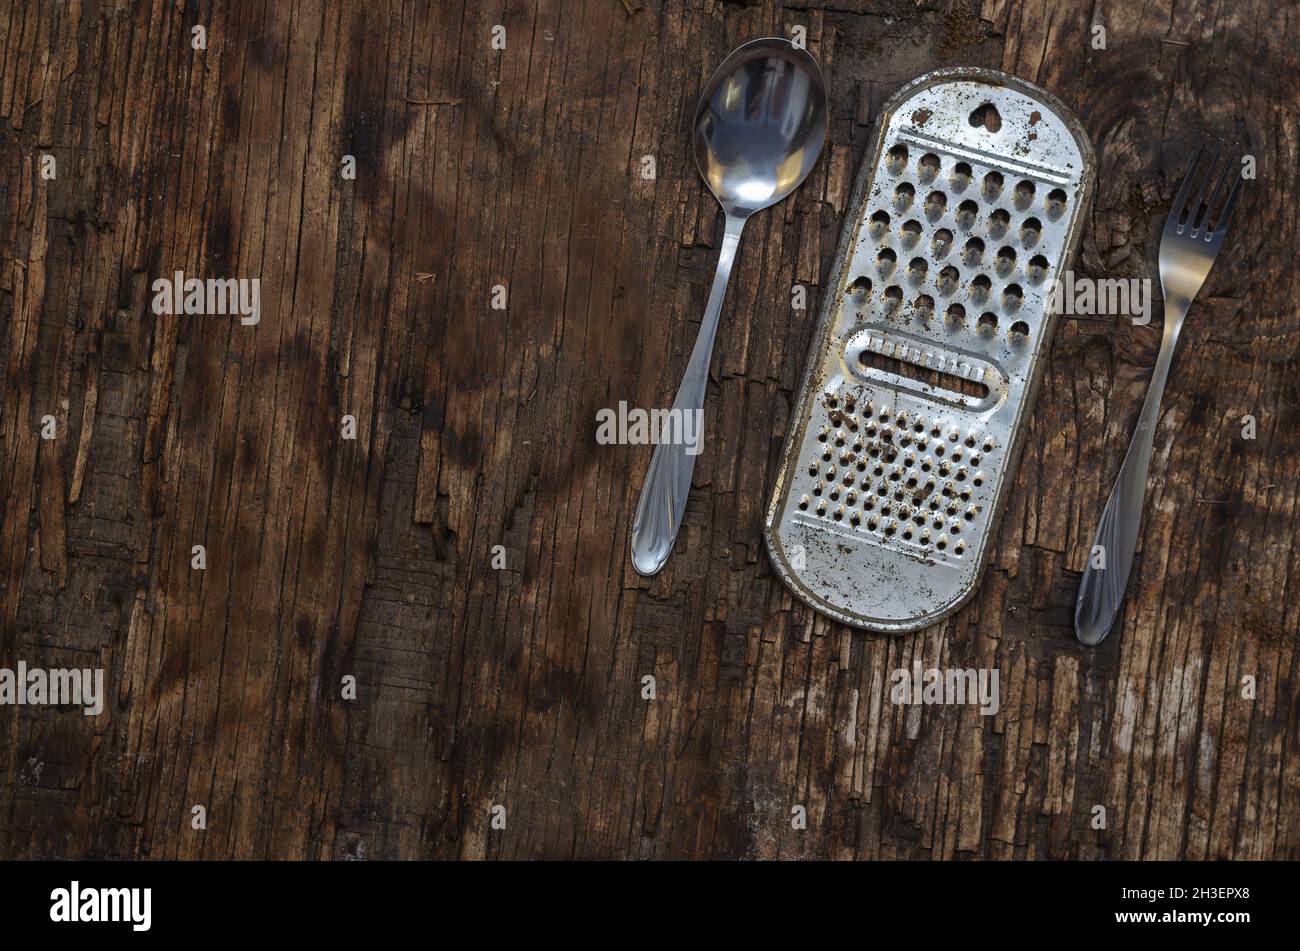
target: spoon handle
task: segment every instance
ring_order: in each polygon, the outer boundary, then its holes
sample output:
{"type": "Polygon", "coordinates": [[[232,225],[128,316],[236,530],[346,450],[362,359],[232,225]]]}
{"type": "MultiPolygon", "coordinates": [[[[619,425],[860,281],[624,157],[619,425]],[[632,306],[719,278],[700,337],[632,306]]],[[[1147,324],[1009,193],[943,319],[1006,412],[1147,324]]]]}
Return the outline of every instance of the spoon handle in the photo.
{"type": "Polygon", "coordinates": [[[631,544],[633,565],[638,573],[648,577],[659,572],[668,558],[682,521],[696,456],[702,443],[703,407],[715,334],[735,254],[744,224],[745,218],[728,215],[711,292],[690,360],[675,398],[669,424],[663,433],[655,433],[656,445],[646,477],[632,528],[631,544]],[[695,435],[694,443],[688,445],[680,436],[684,433],[695,435]]]}

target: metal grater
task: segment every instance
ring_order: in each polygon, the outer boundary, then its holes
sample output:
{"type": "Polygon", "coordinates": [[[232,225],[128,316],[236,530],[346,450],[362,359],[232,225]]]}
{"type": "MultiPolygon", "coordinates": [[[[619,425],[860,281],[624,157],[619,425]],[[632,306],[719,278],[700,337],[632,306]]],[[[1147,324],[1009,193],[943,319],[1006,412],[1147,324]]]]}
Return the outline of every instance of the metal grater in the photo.
{"type": "Polygon", "coordinates": [[[985,69],[955,68],[929,72],[893,95],[876,123],[869,153],[860,171],[783,457],[765,525],[769,551],[779,575],[801,600],[830,617],[864,629],[897,633],[920,629],[951,614],[975,592],[1006,501],[1056,319],[1049,307],[1052,281],[1071,263],[1094,184],[1092,147],[1079,124],[1052,95],[1012,76],[985,69]]]}

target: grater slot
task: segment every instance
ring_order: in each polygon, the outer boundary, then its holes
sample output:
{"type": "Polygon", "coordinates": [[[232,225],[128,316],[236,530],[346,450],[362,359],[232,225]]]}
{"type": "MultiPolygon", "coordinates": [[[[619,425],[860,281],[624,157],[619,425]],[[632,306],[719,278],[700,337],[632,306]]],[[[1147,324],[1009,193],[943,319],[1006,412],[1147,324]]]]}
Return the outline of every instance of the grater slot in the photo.
{"type": "Polygon", "coordinates": [[[869,326],[851,337],[845,349],[845,369],[848,375],[870,383],[903,391],[921,398],[978,413],[986,412],[1000,403],[1007,393],[1007,375],[995,364],[971,352],[943,346],[905,332],[881,326],[869,326]],[[974,388],[974,394],[963,391],[974,388]]]}

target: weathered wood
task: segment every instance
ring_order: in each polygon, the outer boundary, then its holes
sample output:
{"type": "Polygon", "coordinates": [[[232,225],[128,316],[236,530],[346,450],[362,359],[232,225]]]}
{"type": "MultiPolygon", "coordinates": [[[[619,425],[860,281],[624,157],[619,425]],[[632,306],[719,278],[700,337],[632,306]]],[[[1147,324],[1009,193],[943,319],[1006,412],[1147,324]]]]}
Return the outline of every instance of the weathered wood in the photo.
{"type": "Polygon", "coordinates": [[[0,665],[103,666],[110,700],[98,718],[51,707],[0,707],[0,857],[1011,857],[1294,858],[1300,855],[1300,729],[1296,704],[1300,520],[1300,315],[1297,310],[1300,24],[1286,3],[1080,5],[1062,0],[763,4],[539,1],[492,6],[431,3],[101,4],[72,0],[7,5],[0,32],[0,665]],[[1158,429],[1142,544],[1122,628],[1095,651],[1081,650],[1069,630],[1076,582],[1154,363],[1160,329],[1117,318],[1062,321],[1001,536],[978,598],[945,624],[901,639],[856,633],[809,613],[778,584],[763,552],[761,522],[845,207],[876,109],[898,85],[933,67],[961,63],[998,67],[1048,87],[1081,117],[1098,151],[1100,185],[1077,270],[1091,277],[1154,277],[1155,240],[1190,153],[1203,134],[1219,134],[1257,157],[1259,174],[1185,331],[1158,429]],[[628,532],[650,449],[596,444],[598,408],[669,404],[702,314],[721,224],[687,147],[697,90],[733,45],[799,26],[825,69],[833,98],[830,143],[808,183],[746,230],[719,333],[705,443],[677,550],[660,577],[639,579],[628,561],[628,532]],[[262,320],[153,314],[151,281],[174,273],[260,279],[262,320]],[[1001,710],[891,704],[890,671],[911,665],[999,669],[1001,710]],[[810,287],[810,311],[791,312],[792,284],[810,287]],[[207,831],[190,828],[193,805],[207,808],[207,831]],[[194,544],[206,546],[207,570],[190,568],[194,544]],[[1258,420],[1258,439],[1241,438],[1243,415],[1258,420]],[[41,178],[42,155],[57,158],[57,178],[41,178]],[[357,700],[341,698],[344,676],[358,678],[357,700]],[[807,830],[791,828],[793,806],[807,808],[807,830]],[[492,806],[506,806],[506,829],[491,828],[492,806]]]}

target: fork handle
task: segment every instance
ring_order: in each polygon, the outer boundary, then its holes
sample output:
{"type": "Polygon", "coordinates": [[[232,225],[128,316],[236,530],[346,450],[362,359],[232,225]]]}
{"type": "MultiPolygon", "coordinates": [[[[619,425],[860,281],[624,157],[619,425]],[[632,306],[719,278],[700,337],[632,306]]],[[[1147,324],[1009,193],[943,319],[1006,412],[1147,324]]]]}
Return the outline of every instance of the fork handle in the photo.
{"type": "Polygon", "coordinates": [[[1165,385],[1188,302],[1166,300],[1164,334],[1152,377],[1136,427],[1123,463],[1096,530],[1078,592],[1075,615],[1075,629],[1078,640],[1088,646],[1096,646],[1108,635],[1118,615],[1133,563],[1140,526],[1155,429],[1165,385]]]}

